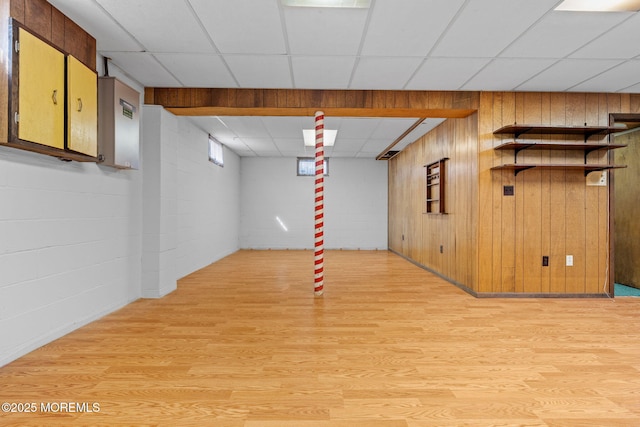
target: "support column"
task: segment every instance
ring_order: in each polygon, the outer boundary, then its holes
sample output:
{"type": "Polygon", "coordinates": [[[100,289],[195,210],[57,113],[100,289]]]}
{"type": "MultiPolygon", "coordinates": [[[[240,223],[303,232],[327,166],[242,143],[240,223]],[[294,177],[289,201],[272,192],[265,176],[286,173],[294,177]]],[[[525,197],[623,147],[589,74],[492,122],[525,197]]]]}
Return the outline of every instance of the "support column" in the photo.
{"type": "Polygon", "coordinates": [[[323,235],[324,217],[324,143],[323,139],[324,127],[324,113],[318,110],[315,114],[315,133],[316,137],[315,152],[315,259],[314,292],[315,296],[322,296],[324,285],[324,239],[323,235]]]}

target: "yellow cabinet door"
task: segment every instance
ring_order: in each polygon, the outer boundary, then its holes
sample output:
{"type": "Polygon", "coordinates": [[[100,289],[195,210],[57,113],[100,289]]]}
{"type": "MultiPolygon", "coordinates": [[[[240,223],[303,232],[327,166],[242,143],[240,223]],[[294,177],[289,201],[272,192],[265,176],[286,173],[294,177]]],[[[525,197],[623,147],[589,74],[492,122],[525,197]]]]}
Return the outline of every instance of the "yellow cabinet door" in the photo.
{"type": "Polygon", "coordinates": [[[18,139],[62,149],[64,148],[64,106],[65,102],[64,93],[64,54],[21,28],[19,28],[19,50],[18,139]]]}
{"type": "Polygon", "coordinates": [[[67,103],[68,107],[67,122],[67,149],[94,157],[97,157],[97,77],[96,73],[72,56],[67,56],[67,103]]]}

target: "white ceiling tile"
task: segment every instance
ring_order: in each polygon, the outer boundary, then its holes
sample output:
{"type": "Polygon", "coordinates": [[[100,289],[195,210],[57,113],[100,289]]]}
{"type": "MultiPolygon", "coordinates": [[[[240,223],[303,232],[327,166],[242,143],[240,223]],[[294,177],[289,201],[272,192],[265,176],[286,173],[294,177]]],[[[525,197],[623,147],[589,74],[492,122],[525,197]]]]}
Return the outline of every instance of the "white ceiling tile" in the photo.
{"type": "Polygon", "coordinates": [[[491,60],[487,58],[429,58],[421,66],[406,87],[406,89],[413,90],[454,90],[458,89],[491,60]]]}
{"type": "Polygon", "coordinates": [[[319,56],[294,56],[291,60],[296,88],[307,89],[347,89],[355,62],[355,57],[319,56]]]}
{"type": "Polygon", "coordinates": [[[610,60],[591,60],[567,59],[562,60],[548,68],[516,88],[516,90],[533,91],[564,91],[609,69],[618,65],[622,61],[610,60]]]}
{"type": "Polygon", "coordinates": [[[337,140],[333,148],[333,153],[358,153],[367,142],[367,139],[347,138],[341,138],[337,140]]]}
{"type": "Polygon", "coordinates": [[[274,152],[279,153],[276,146],[271,138],[249,137],[241,137],[243,143],[253,151],[260,155],[263,153],[272,153],[274,152]]]}
{"type": "Polygon", "coordinates": [[[392,150],[401,150],[410,144],[416,141],[429,132],[438,126],[446,120],[442,118],[427,118],[417,127],[394,146],[392,150]]]}
{"type": "Polygon", "coordinates": [[[499,53],[558,2],[558,0],[470,0],[445,34],[443,38],[431,54],[435,56],[460,57],[493,57],[499,53]]]}
{"type": "MultiPolygon", "coordinates": [[[[238,138],[234,131],[228,127],[216,117],[208,116],[190,116],[189,118],[197,127],[213,136],[222,143],[226,145],[234,144],[234,140],[238,138]]],[[[243,142],[241,146],[244,146],[243,142]]]]}
{"type": "Polygon", "coordinates": [[[215,54],[155,54],[154,56],[180,81],[183,86],[190,87],[215,87],[232,88],[238,86],[226,67],[220,56],[215,54]]]}
{"type": "Polygon", "coordinates": [[[304,144],[302,138],[273,138],[274,142],[277,148],[281,152],[294,152],[303,151],[304,144]]]}
{"type": "Polygon", "coordinates": [[[627,41],[636,40],[640,40],[640,13],[634,13],[632,17],[614,27],[609,31],[571,55],[572,58],[591,58],[630,59],[636,56],[640,55],[640,43],[632,43],[627,41]]]}
{"type": "Polygon", "coordinates": [[[286,56],[240,55],[226,55],[225,59],[235,78],[239,83],[241,87],[248,88],[292,88],[291,74],[288,60],[286,56]]]}
{"type": "Polygon", "coordinates": [[[142,44],[147,51],[156,52],[215,52],[200,24],[184,1],[165,1],[160,4],[157,0],[128,0],[124,2],[120,0],[97,0],[100,5],[109,13],[130,33],[142,44]]]}
{"type": "Polygon", "coordinates": [[[338,128],[338,138],[353,139],[361,138],[366,139],[370,137],[378,126],[380,126],[382,119],[378,118],[343,118],[340,122],[338,128]]]}
{"type": "Polygon", "coordinates": [[[599,13],[565,12],[556,11],[548,14],[521,37],[502,52],[501,56],[506,57],[553,58],[563,58],[582,46],[588,41],[592,40],[608,30],[629,16],[625,13],[599,13]]]}
{"type": "Polygon", "coordinates": [[[277,1],[234,0],[231,8],[228,0],[189,0],[205,28],[212,38],[220,52],[227,53],[258,54],[286,54],[285,44],[277,1]]]}
{"type": "Polygon", "coordinates": [[[240,155],[244,155],[247,153],[252,154],[256,154],[241,140],[236,138],[228,141],[220,141],[226,146],[231,149],[235,152],[240,155]]]}
{"type": "Polygon", "coordinates": [[[370,157],[375,157],[379,154],[393,142],[386,139],[369,139],[366,144],[359,152],[360,155],[365,154],[370,157]]]}
{"type": "Polygon", "coordinates": [[[403,89],[411,77],[422,61],[422,58],[412,57],[399,57],[393,58],[371,57],[361,57],[356,67],[356,69],[349,89],[368,89],[372,87],[387,90],[396,90],[403,89]]]}
{"type": "Polygon", "coordinates": [[[291,55],[354,55],[358,52],[367,15],[369,9],[320,8],[302,7],[285,7],[286,27],[291,55]]]}
{"type": "Polygon", "coordinates": [[[397,0],[376,0],[363,46],[362,55],[383,56],[424,56],[429,52],[462,4],[464,0],[404,0],[400,6],[397,0]],[[388,36],[393,33],[393,37],[388,36]]]}
{"type": "Polygon", "coordinates": [[[380,124],[371,135],[371,139],[386,139],[390,143],[404,133],[409,128],[414,125],[418,118],[390,118],[380,122],[380,124]]]}
{"type": "MultiPolygon", "coordinates": [[[[262,117],[261,119],[266,130],[270,136],[274,138],[295,139],[299,140],[302,145],[302,130],[308,122],[305,117],[288,117],[284,116],[282,117],[262,117]]],[[[309,124],[313,125],[313,121],[309,124]]]]}
{"type": "Polygon", "coordinates": [[[182,85],[166,70],[160,64],[151,54],[139,52],[103,52],[103,54],[111,59],[110,63],[116,66],[133,79],[145,86],[152,87],[177,87],[182,85]]]}
{"type": "Polygon", "coordinates": [[[612,92],[616,92],[620,91],[627,92],[633,92],[632,88],[640,84],[640,60],[633,60],[624,63],[605,72],[585,82],[571,88],[572,91],[601,92],[599,91],[612,92]]]}
{"type": "Polygon", "coordinates": [[[143,50],[141,45],[120,27],[114,19],[101,8],[98,4],[93,1],[61,0],[51,0],[48,2],[61,11],[97,39],[96,40],[97,50],[102,51],[139,51],[143,50]]]}
{"type": "Polygon", "coordinates": [[[494,60],[484,68],[462,87],[463,90],[513,90],[527,80],[553,64],[556,60],[548,59],[516,59],[503,58],[494,60]]]}
{"type": "Polygon", "coordinates": [[[260,117],[254,116],[223,116],[219,118],[225,123],[228,128],[232,128],[237,137],[244,138],[263,138],[268,137],[268,133],[260,117]]]}

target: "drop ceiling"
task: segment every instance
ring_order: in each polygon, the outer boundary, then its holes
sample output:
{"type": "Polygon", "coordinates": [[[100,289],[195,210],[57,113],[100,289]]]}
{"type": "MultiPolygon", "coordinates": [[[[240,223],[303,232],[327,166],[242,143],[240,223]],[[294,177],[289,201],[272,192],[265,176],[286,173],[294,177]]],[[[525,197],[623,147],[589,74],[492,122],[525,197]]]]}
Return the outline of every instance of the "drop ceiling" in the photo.
{"type": "MultiPolygon", "coordinates": [[[[601,92],[640,93],[640,12],[571,12],[554,10],[560,0],[372,0],[370,9],[286,7],[278,0],[48,0],[96,38],[98,53],[111,59],[110,65],[145,87],[189,87],[408,90],[475,90],[601,92]]],[[[309,154],[303,147],[301,128],[313,126],[313,118],[279,117],[195,117],[193,121],[242,156],[298,156],[309,154]]],[[[414,118],[327,118],[325,126],[339,129],[335,147],[328,154],[333,156],[374,158],[418,119],[414,118]]],[[[414,140],[439,122],[430,120],[409,135],[414,140]]]]}

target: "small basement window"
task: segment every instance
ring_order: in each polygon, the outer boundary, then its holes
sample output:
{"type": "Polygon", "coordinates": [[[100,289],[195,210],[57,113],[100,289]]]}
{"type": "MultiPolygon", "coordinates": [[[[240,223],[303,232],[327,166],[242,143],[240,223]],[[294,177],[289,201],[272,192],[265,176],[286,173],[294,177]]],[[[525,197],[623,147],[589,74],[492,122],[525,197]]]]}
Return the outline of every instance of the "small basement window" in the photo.
{"type": "MultiPolygon", "coordinates": [[[[315,158],[298,157],[297,160],[297,176],[315,176],[315,158]]],[[[327,176],[329,175],[328,168],[329,164],[329,160],[325,158],[324,161],[324,175],[327,176]]]]}
{"type": "Polygon", "coordinates": [[[223,153],[223,147],[221,143],[213,137],[214,136],[209,135],[209,160],[213,163],[222,167],[224,166],[223,153]]]}

